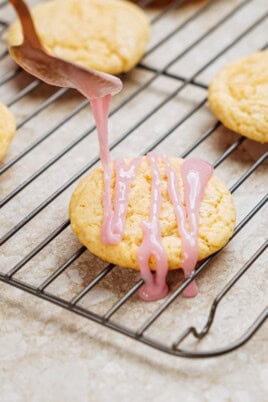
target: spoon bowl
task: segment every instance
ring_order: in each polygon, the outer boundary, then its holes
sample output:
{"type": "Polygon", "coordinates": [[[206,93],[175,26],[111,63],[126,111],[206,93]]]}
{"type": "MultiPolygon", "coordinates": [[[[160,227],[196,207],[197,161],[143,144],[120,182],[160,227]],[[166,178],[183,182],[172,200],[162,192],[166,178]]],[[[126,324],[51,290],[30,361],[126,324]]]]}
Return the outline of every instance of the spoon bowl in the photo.
{"type": "Polygon", "coordinates": [[[51,55],[45,50],[37,34],[29,9],[23,0],[10,0],[16,11],[21,22],[23,33],[23,41],[21,45],[13,46],[10,47],[10,54],[22,68],[39,79],[51,85],[62,87],[75,88],[87,98],[91,100],[109,95],[114,95],[120,92],[122,88],[122,83],[120,79],[112,75],[87,68],[51,55]]]}

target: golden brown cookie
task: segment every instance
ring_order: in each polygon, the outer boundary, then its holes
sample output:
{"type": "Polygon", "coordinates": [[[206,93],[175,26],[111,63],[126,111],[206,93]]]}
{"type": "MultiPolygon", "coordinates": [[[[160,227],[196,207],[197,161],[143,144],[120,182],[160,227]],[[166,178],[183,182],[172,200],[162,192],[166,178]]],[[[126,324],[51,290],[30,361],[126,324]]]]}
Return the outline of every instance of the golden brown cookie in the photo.
{"type": "MultiPolygon", "coordinates": [[[[110,0],[53,0],[45,3],[41,3],[31,9],[37,32],[45,48],[51,54],[86,67],[113,74],[125,72],[133,68],[142,56],[149,38],[149,23],[143,11],[137,6],[126,1],[110,0]]],[[[7,37],[9,46],[21,44],[23,39],[20,25],[17,20],[9,29],[7,37]]]]}
{"type": "Polygon", "coordinates": [[[16,129],[16,124],[15,119],[11,112],[8,110],[6,106],[0,103],[0,161],[4,157],[15,133],[16,129]]]}
{"type": "Polygon", "coordinates": [[[230,129],[249,138],[262,143],[268,142],[268,51],[263,51],[251,55],[229,64],[219,72],[219,73],[213,80],[209,88],[209,96],[208,98],[211,109],[222,123],[230,129]]]}
{"type": "MultiPolygon", "coordinates": [[[[72,230],[82,243],[94,254],[106,261],[122,266],[138,269],[137,253],[143,237],[141,222],[149,219],[149,214],[151,198],[151,169],[149,161],[144,157],[138,167],[136,177],[131,186],[126,221],[125,231],[122,241],[116,245],[104,245],[101,240],[101,230],[103,219],[102,195],[104,186],[103,171],[101,167],[96,168],[86,177],[82,179],[72,196],[70,206],[70,215],[72,230]]],[[[223,182],[213,173],[207,184],[199,212],[199,232],[198,236],[199,260],[203,259],[224,246],[233,233],[235,222],[235,211],[233,199],[223,182]]],[[[167,191],[167,177],[165,165],[162,159],[158,157],[158,165],[161,177],[162,208],[159,219],[162,240],[168,259],[169,269],[175,269],[181,266],[182,258],[181,238],[178,232],[174,210],[167,191]]],[[[183,159],[169,158],[171,163],[178,175],[178,183],[181,196],[183,196],[180,169],[183,159]]],[[[115,181],[113,176],[112,192],[114,192],[115,181]]],[[[156,268],[152,264],[152,269],[156,268]]]]}

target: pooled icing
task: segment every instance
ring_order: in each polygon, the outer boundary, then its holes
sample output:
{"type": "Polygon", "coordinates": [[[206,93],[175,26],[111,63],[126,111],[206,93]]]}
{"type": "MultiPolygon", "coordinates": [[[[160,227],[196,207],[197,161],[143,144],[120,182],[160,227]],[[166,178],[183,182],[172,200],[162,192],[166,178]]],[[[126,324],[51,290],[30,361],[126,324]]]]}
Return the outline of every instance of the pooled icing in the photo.
{"type": "MultiPolygon", "coordinates": [[[[118,159],[111,163],[108,144],[108,117],[111,94],[104,97],[90,100],[97,127],[101,161],[104,171],[104,187],[102,200],[104,213],[101,235],[102,242],[106,245],[118,244],[122,240],[124,233],[130,187],[136,176],[136,171],[142,158],[135,158],[128,163],[122,159],[118,159]],[[115,186],[114,197],[112,201],[111,187],[114,169],[115,175],[115,186]]],[[[174,209],[179,233],[182,243],[182,268],[186,279],[192,275],[198,259],[198,228],[200,204],[208,181],[213,171],[212,166],[206,162],[199,159],[188,159],[183,162],[181,168],[181,174],[183,186],[183,202],[179,193],[177,173],[165,155],[164,160],[168,183],[168,193],[174,209]]],[[[158,157],[153,153],[148,153],[147,158],[151,167],[152,177],[151,200],[149,221],[142,221],[143,238],[137,254],[138,263],[144,283],[139,290],[139,294],[142,299],[148,301],[156,300],[165,297],[168,291],[166,280],[168,269],[168,261],[166,252],[162,242],[159,220],[162,202],[160,173],[158,166],[158,157]],[[156,266],[156,271],[154,275],[150,269],[150,263],[153,258],[156,266]]],[[[185,297],[193,297],[199,292],[194,280],[184,291],[185,297]]]]}

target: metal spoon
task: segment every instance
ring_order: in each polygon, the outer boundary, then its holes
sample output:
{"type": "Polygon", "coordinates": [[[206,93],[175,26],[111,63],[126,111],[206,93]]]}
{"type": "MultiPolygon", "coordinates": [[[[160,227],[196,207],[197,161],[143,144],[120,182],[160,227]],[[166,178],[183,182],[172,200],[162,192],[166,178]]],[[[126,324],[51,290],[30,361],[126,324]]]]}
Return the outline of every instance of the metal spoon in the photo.
{"type": "Polygon", "coordinates": [[[87,98],[92,99],[103,97],[109,94],[114,95],[118,93],[122,88],[122,83],[120,79],[109,74],[89,69],[48,54],[42,45],[36,32],[30,12],[27,6],[23,0],[10,0],[16,11],[20,20],[22,26],[24,39],[21,45],[10,47],[10,53],[15,59],[18,64],[25,70],[39,79],[49,84],[61,87],[75,88],[87,98]]]}

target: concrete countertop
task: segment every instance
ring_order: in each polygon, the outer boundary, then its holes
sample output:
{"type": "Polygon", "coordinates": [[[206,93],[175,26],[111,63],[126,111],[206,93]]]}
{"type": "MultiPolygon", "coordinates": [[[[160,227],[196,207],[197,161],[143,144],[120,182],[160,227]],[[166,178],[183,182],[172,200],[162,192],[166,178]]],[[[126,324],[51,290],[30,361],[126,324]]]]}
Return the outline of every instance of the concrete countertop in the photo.
{"type": "MultiPolygon", "coordinates": [[[[167,355],[19,290],[0,282],[0,402],[111,402],[115,401],[194,402],[265,402],[268,393],[267,324],[263,326],[248,343],[236,351],[218,358],[189,360],[167,355]]],[[[195,325],[199,330],[205,324],[213,299],[262,244],[267,234],[268,209],[264,206],[199,277],[200,293],[196,299],[187,300],[179,297],[149,331],[149,335],[163,342],[173,341],[188,325],[195,325]]],[[[268,29],[267,19],[262,21],[242,39],[196,77],[198,85],[189,85],[165,106],[136,130],[112,152],[114,157],[124,154],[130,156],[141,152],[185,115],[207,95],[206,86],[219,68],[228,62],[263,47],[268,29]]],[[[191,339],[184,343],[191,349],[209,349],[226,345],[241,336],[267,305],[267,251],[253,265],[222,302],[209,335],[199,344],[191,339]]],[[[69,152],[37,178],[3,207],[0,216],[0,235],[2,236],[55,191],[97,154],[97,136],[93,133],[80,142],[69,152]]],[[[170,67],[169,72],[187,79],[230,42],[267,12],[267,0],[256,0],[247,3],[220,27],[170,67]]],[[[92,125],[92,116],[88,106],[80,112],[2,175],[0,185],[1,199],[8,194],[92,125]]],[[[0,257],[0,271],[5,273],[22,259],[68,217],[68,201],[77,181],[65,191],[2,246],[0,257]]],[[[160,68],[243,1],[239,0],[217,1],[203,14],[143,60],[144,65],[160,68]]],[[[4,161],[9,162],[20,152],[50,129],[82,102],[82,97],[71,90],[21,126],[4,161]]],[[[110,119],[110,137],[111,143],[137,122],[154,106],[169,95],[182,82],[163,75],[110,119]]],[[[44,280],[81,246],[68,227],[61,234],[25,265],[16,278],[36,286],[44,280]]],[[[110,274],[82,300],[80,305],[102,315],[139,279],[136,272],[119,268],[110,274]]],[[[157,152],[178,155],[210,128],[216,120],[205,104],[157,146],[157,152]]],[[[47,290],[69,301],[106,265],[86,252],[59,277],[47,290]]],[[[217,173],[230,187],[249,169],[268,147],[246,140],[217,168],[217,173]]],[[[267,164],[262,164],[234,194],[238,224],[267,192],[267,164]]],[[[200,156],[213,163],[240,137],[221,126],[192,152],[190,156],[200,156]]],[[[135,294],[113,319],[132,329],[139,327],[162,302],[144,304],[135,294]]],[[[150,48],[207,2],[196,1],[185,7],[172,11],[153,25],[150,48]]],[[[56,89],[40,84],[30,93],[13,104],[11,108],[19,123],[54,93],[56,89]]],[[[154,73],[139,67],[124,78],[124,91],[112,101],[114,108],[154,73]]],[[[0,87],[0,101],[8,103],[24,88],[34,80],[25,73],[21,72],[0,87]]],[[[0,78],[16,68],[13,62],[7,55],[0,63],[0,78]]],[[[7,5],[0,8],[0,20],[9,21],[15,18],[11,7],[7,5]]],[[[169,283],[174,290],[182,279],[181,273],[175,272],[169,275],[169,283]]],[[[153,18],[160,10],[151,10],[148,15],[153,18]]],[[[6,47],[3,36],[0,43],[0,51],[6,47]]]]}

